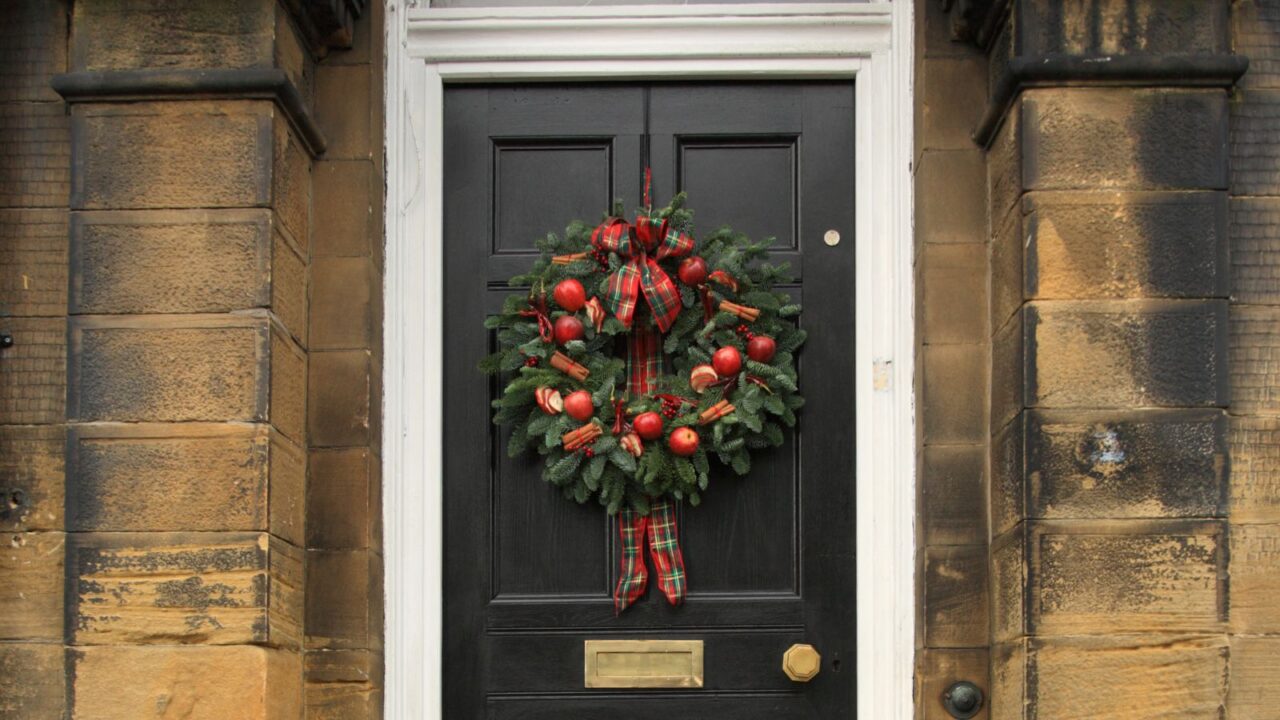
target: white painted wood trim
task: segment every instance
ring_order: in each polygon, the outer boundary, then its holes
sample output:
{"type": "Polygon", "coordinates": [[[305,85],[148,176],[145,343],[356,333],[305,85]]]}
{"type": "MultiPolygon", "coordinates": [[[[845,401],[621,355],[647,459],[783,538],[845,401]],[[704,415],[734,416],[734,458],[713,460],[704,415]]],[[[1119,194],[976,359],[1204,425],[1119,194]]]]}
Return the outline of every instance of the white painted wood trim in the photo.
{"type": "Polygon", "coordinates": [[[408,54],[431,63],[480,60],[497,61],[512,59],[522,61],[567,59],[610,61],[662,58],[800,58],[849,57],[852,51],[862,55],[889,48],[888,5],[813,4],[769,5],[715,6],[716,5],[497,9],[419,10],[409,13],[408,54]]]}
{"type": "Polygon", "coordinates": [[[913,717],[915,522],[915,439],[913,397],[912,172],[912,3],[569,7],[450,10],[407,7],[391,0],[387,10],[386,163],[385,381],[383,461],[386,584],[385,709],[388,720],[440,720],[442,649],[442,334],[442,92],[446,82],[468,80],[529,80],[705,78],[856,78],[856,238],[856,426],[850,436],[857,446],[858,717],[867,720],[908,720],[913,717]],[[608,43],[592,41],[608,28],[608,43]]]}

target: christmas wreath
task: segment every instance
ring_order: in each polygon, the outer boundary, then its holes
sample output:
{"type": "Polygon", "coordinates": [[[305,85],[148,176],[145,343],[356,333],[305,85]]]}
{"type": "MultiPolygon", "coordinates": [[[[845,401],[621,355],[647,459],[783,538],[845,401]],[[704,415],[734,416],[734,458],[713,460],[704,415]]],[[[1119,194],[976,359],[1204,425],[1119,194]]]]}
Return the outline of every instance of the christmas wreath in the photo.
{"type": "Polygon", "coordinates": [[[511,286],[531,289],[507,297],[501,313],[487,318],[486,327],[496,330],[500,350],[482,361],[482,370],[508,378],[495,407],[494,423],[512,425],[508,451],[513,457],[530,450],[544,457],[543,478],[580,504],[595,498],[612,514],[618,513],[624,563],[615,597],[618,612],[643,595],[647,579],[641,544],[648,539],[664,594],[675,605],[685,597],[685,579],[675,523],[675,504],[684,501],[695,507],[710,484],[712,462],[718,462],[745,476],[751,468],[751,451],[781,445],[801,406],[794,354],[806,338],[794,321],[801,307],[774,286],[788,280],[786,263],[775,267],[765,261],[770,240],[756,241],[726,226],[696,241],[683,193],[662,210],[651,210],[647,205],[628,223],[619,203],[598,227],[572,222],[562,237],[551,233],[536,243],[541,254],[529,272],[510,279],[511,286]]]}

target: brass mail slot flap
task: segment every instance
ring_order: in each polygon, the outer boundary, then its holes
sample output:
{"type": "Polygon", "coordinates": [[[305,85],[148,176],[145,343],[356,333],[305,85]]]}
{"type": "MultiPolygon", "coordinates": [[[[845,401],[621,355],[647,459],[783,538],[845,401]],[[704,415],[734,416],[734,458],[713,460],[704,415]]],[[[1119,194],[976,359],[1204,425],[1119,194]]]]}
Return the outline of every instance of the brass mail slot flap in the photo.
{"type": "Polygon", "coordinates": [[[585,640],[585,688],[703,688],[703,640],[585,640]]]}

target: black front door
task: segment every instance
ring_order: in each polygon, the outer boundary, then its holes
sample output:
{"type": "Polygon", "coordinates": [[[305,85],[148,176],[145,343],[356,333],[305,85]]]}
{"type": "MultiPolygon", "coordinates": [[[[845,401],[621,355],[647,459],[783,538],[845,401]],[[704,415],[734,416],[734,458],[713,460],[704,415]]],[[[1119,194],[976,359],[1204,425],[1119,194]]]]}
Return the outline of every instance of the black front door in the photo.
{"type": "Polygon", "coordinates": [[[854,519],[854,247],[853,86],[847,83],[530,86],[453,86],[445,91],[445,478],[444,717],[448,719],[616,719],[701,720],[853,717],[856,679],[854,519]],[[808,400],[795,434],[780,450],[755,453],[751,475],[741,479],[728,470],[715,476],[700,508],[682,508],[680,526],[690,594],[682,607],[670,608],[652,582],[646,599],[616,617],[611,595],[618,571],[616,532],[599,504],[575,505],[541,479],[538,459],[507,459],[504,430],[491,426],[489,401],[498,387],[475,368],[495,342],[481,323],[509,291],[505,281],[531,263],[534,239],[577,219],[596,223],[615,197],[638,206],[645,166],[652,167],[655,203],[663,205],[676,190],[688,191],[697,231],[729,224],[756,237],[776,236],[775,257],[791,261],[809,340],[799,356],[800,388],[808,400]],[[699,689],[601,690],[584,688],[584,640],[694,639],[703,641],[705,681],[699,689]],[[809,683],[795,683],[782,672],[783,653],[795,643],[809,643],[822,654],[821,672],[809,683]]]}

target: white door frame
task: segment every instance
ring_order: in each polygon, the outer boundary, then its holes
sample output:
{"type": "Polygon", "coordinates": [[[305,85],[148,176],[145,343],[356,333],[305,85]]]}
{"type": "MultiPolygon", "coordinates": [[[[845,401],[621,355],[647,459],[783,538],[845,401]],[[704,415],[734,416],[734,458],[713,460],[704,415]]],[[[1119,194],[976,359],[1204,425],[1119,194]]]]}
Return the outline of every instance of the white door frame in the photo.
{"type": "Polygon", "coordinates": [[[386,592],[386,717],[390,720],[441,720],[442,614],[442,486],[443,374],[442,100],[444,83],[467,80],[677,79],[700,78],[749,79],[856,78],[856,207],[855,348],[856,427],[848,430],[858,449],[856,475],[858,717],[864,720],[909,720],[913,716],[915,455],[913,394],[912,181],[912,3],[906,0],[863,3],[430,9],[412,0],[389,0],[387,15],[385,377],[383,460],[386,592]]]}

